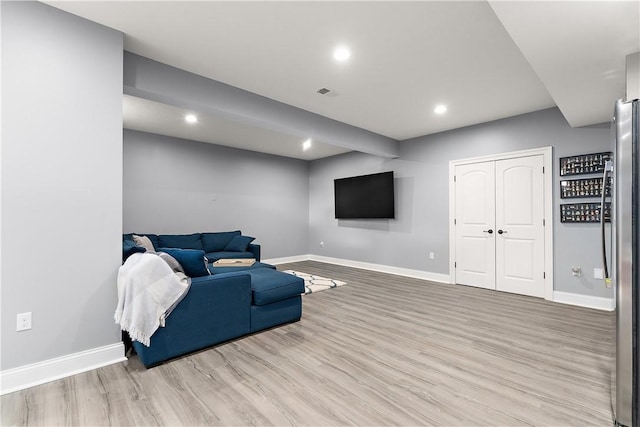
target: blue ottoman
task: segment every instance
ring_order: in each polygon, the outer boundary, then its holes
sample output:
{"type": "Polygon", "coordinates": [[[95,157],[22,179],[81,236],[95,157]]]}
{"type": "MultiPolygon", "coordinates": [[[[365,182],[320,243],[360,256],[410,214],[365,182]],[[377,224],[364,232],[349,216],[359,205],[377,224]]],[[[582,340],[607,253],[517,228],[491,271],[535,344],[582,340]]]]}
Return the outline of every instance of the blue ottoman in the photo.
{"type": "Polygon", "coordinates": [[[269,268],[258,268],[245,271],[251,276],[252,303],[251,308],[251,332],[255,332],[281,324],[297,321],[301,318],[302,310],[302,303],[301,294],[305,292],[304,280],[298,277],[269,268]]]}
{"type": "Polygon", "coordinates": [[[252,305],[262,306],[287,299],[305,293],[304,280],[296,276],[271,269],[262,268],[245,271],[251,275],[252,305]]]}

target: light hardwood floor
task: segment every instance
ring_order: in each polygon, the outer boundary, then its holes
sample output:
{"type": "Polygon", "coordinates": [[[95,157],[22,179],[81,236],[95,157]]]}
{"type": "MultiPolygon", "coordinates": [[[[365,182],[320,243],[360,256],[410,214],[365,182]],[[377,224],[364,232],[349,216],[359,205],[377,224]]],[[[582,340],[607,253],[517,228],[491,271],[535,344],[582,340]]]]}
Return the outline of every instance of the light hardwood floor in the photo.
{"type": "Polygon", "coordinates": [[[410,278],[308,261],[278,266],[346,281],[346,286],[303,297],[303,320],[239,339],[146,370],[135,357],[127,361],[1,397],[2,425],[315,425],[542,426],[611,426],[610,379],[614,333],[614,314],[548,302],[539,299],[455,285],[438,284],[410,278]]]}

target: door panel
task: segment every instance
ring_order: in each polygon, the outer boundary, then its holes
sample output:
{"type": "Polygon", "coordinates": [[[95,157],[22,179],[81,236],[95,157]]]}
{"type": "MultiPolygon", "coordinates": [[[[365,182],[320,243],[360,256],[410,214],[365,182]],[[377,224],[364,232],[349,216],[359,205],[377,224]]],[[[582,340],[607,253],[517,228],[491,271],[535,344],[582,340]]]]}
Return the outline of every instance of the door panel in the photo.
{"type": "Polygon", "coordinates": [[[542,168],[543,164],[543,155],[496,161],[496,226],[498,230],[496,237],[496,289],[503,291],[539,297],[544,297],[544,196],[542,168]]]}
{"type": "Polygon", "coordinates": [[[495,289],[495,166],[493,161],[481,163],[456,166],[456,189],[455,194],[456,202],[456,279],[457,283],[491,289],[495,289]]]}
{"type": "Polygon", "coordinates": [[[533,264],[529,261],[533,258],[535,251],[535,244],[529,239],[504,238],[499,240],[504,247],[504,277],[508,279],[515,279],[534,280],[534,275],[533,264]]]}

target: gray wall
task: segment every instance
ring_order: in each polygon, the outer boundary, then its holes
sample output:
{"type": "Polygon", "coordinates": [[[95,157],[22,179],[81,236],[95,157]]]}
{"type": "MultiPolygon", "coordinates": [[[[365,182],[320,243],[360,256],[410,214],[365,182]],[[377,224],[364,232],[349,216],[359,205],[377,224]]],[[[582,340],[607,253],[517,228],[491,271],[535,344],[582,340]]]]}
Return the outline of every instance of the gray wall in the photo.
{"type": "Polygon", "coordinates": [[[204,143],[133,131],[125,130],[124,134],[123,217],[125,232],[153,233],[185,233],[242,229],[244,234],[254,236],[262,246],[262,259],[305,254],[308,246],[308,162],[204,143]]]}
{"type": "Polygon", "coordinates": [[[598,226],[594,224],[560,224],[559,219],[559,193],[558,159],[563,156],[610,150],[609,125],[574,129],[570,127],[557,109],[553,108],[524,115],[401,142],[399,159],[390,160],[359,153],[351,153],[311,162],[310,174],[309,252],[313,254],[445,274],[449,274],[448,267],[449,239],[448,212],[449,197],[448,164],[450,160],[549,146],[553,146],[555,249],[555,290],[609,298],[613,295],[599,280],[593,279],[593,267],[601,267],[598,240],[598,226]],[[333,179],[342,177],[377,172],[395,170],[396,182],[396,220],[335,220],[333,212],[333,179]],[[582,266],[584,274],[580,279],[571,275],[570,266],[582,266]],[[428,252],[435,252],[436,260],[428,260],[428,252]]]}
{"type": "Polygon", "coordinates": [[[120,333],[113,320],[116,299],[116,273],[121,262],[122,162],[122,34],[37,2],[2,2],[2,145],[1,168],[2,200],[1,231],[1,370],[7,369],[120,342],[120,333]],[[33,312],[33,329],[16,333],[16,313],[33,312]]]}

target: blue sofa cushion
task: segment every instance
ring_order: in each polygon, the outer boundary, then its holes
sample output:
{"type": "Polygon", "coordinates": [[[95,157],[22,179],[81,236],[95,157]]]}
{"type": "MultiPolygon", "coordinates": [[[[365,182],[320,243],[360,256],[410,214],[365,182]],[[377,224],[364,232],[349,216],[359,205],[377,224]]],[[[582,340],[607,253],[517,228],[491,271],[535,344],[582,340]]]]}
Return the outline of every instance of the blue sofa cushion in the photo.
{"type": "Polygon", "coordinates": [[[196,234],[182,235],[159,235],[158,238],[160,247],[169,248],[175,248],[190,249],[203,250],[203,247],[201,239],[200,233],[194,233],[196,234]]]}
{"type": "Polygon", "coordinates": [[[206,258],[208,259],[210,263],[214,262],[220,259],[229,259],[238,258],[247,259],[256,257],[252,252],[237,252],[221,251],[216,252],[205,253],[206,258]]]}
{"type": "Polygon", "coordinates": [[[282,272],[267,268],[261,268],[259,269],[247,270],[251,277],[252,301],[253,305],[261,306],[291,298],[299,295],[305,292],[304,279],[282,272]]]}
{"type": "Polygon", "coordinates": [[[254,237],[239,235],[241,236],[234,236],[230,242],[225,246],[224,251],[243,252],[247,251],[249,244],[255,239],[254,237]]]}
{"type": "Polygon", "coordinates": [[[144,252],[147,250],[145,248],[138,246],[132,241],[134,240],[123,240],[123,254],[122,261],[124,262],[130,256],[135,253],[139,253],[144,252]]]}
{"type": "Polygon", "coordinates": [[[214,252],[223,251],[226,246],[235,236],[240,236],[242,231],[236,230],[238,231],[224,232],[215,232],[201,233],[202,249],[207,253],[214,252]]]}
{"type": "Polygon", "coordinates": [[[182,266],[186,274],[190,277],[197,277],[206,276],[210,274],[207,268],[206,260],[204,255],[204,251],[192,249],[172,248],[158,248],[157,251],[167,253],[177,260],[182,266]]]}
{"type": "Polygon", "coordinates": [[[233,267],[227,266],[219,267],[221,266],[216,267],[211,264],[210,263],[208,267],[211,274],[214,275],[240,271],[245,271],[249,269],[264,268],[276,269],[276,267],[272,265],[260,262],[255,262],[254,264],[248,267],[244,266],[240,267],[233,267]]]}
{"type": "Polygon", "coordinates": [[[151,241],[155,249],[161,246],[159,240],[159,236],[155,234],[145,234],[151,241]]]}

